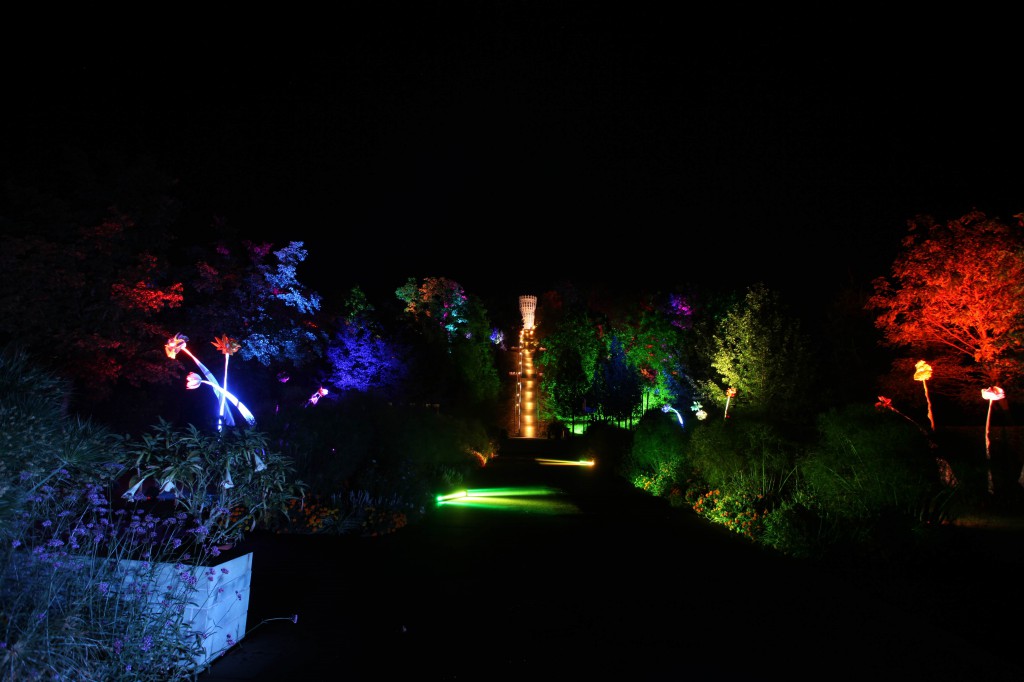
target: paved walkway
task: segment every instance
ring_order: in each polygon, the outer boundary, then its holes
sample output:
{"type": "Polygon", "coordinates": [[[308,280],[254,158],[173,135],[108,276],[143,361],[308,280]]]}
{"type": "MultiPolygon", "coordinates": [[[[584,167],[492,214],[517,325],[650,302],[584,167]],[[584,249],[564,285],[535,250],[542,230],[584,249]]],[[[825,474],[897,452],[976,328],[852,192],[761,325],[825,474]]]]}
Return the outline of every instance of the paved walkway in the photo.
{"type": "MultiPolygon", "coordinates": [[[[1020,567],[997,565],[986,590],[992,598],[968,613],[961,594],[951,590],[943,617],[931,606],[903,605],[802,563],[765,551],[685,510],[673,509],[596,468],[542,467],[529,457],[498,457],[482,471],[477,486],[546,485],[558,492],[514,509],[445,506],[430,514],[425,522],[379,538],[255,535],[250,541],[255,557],[248,625],[297,613],[299,621],[267,621],[199,676],[199,682],[251,680],[578,680],[593,676],[608,679],[692,680],[706,674],[722,680],[746,677],[800,679],[1023,680],[1024,672],[1018,661],[1019,637],[994,625],[1005,614],[991,611],[994,603],[1015,614],[1021,602],[1020,574],[998,575],[1020,567]]],[[[950,566],[933,566],[935,573],[956,570],[950,566]]]]}

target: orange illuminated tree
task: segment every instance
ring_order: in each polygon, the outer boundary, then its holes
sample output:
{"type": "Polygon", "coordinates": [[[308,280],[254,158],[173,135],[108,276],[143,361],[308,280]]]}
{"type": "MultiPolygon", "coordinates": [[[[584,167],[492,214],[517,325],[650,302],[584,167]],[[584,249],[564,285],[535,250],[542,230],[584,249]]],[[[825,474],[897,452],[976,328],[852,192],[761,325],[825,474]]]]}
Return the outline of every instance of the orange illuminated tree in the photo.
{"type": "Polygon", "coordinates": [[[956,397],[966,406],[975,400],[977,383],[1006,385],[1021,377],[1020,341],[1024,326],[1024,234],[1020,220],[1012,226],[975,211],[943,224],[926,217],[911,221],[900,253],[892,267],[891,276],[874,279],[874,294],[867,300],[866,309],[879,311],[874,324],[884,333],[883,344],[916,354],[930,353],[937,370],[940,366],[946,394],[956,397]]]}

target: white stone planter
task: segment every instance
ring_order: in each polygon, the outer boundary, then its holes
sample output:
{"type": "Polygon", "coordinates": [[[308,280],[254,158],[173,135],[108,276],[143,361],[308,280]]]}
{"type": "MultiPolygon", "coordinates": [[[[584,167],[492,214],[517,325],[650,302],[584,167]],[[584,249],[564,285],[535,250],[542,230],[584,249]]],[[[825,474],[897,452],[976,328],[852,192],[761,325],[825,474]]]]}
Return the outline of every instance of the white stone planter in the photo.
{"type": "MultiPolygon", "coordinates": [[[[184,619],[192,632],[202,633],[204,653],[195,658],[195,670],[200,671],[206,668],[229,648],[244,637],[246,629],[252,568],[253,554],[249,552],[215,565],[187,567],[195,581],[196,592],[186,609],[184,619]]],[[[174,564],[164,563],[156,565],[156,584],[161,587],[181,581],[181,569],[174,564]]],[[[118,563],[118,570],[127,582],[145,570],[141,561],[123,560],[118,563]]],[[[155,603],[160,602],[160,595],[158,590],[151,599],[155,603]]]]}

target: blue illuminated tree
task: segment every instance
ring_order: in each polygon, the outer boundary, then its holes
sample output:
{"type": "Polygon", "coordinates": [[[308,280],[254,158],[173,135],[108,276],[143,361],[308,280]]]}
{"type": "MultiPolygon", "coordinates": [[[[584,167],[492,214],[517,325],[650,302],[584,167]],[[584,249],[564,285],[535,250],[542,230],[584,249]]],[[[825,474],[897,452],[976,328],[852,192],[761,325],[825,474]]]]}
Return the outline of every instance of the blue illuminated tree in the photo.
{"type": "Polygon", "coordinates": [[[397,391],[406,374],[407,365],[403,353],[399,347],[374,330],[369,321],[359,317],[341,322],[340,328],[332,337],[327,350],[327,358],[330,368],[327,381],[339,391],[378,392],[390,396],[397,391]]]}
{"type": "Polygon", "coordinates": [[[629,364],[624,348],[618,336],[614,335],[610,338],[607,354],[598,358],[594,374],[594,381],[591,391],[592,400],[598,405],[604,418],[622,422],[631,420],[639,407],[642,397],[639,375],[629,364]]]}

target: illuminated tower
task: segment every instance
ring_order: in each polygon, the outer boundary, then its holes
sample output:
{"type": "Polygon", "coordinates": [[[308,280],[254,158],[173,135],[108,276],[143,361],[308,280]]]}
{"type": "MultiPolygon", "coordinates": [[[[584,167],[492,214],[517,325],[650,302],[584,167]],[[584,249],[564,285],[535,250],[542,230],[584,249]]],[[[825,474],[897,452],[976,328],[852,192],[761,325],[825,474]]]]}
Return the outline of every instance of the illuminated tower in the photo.
{"type": "Polygon", "coordinates": [[[519,306],[523,321],[524,329],[529,330],[534,329],[534,318],[537,302],[537,297],[530,295],[524,295],[519,297],[519,306]]]}

